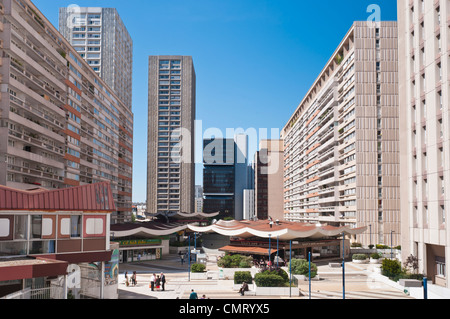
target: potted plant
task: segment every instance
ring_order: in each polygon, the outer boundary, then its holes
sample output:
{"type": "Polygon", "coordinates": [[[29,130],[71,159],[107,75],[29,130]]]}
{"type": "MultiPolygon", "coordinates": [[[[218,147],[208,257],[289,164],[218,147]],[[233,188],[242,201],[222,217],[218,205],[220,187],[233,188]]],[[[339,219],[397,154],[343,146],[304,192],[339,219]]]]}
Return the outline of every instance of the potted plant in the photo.
{"type": "Polygon", "coordinates": [[[367,255],[365,254],[354,254],[352,257],[352,261],[355,263],[366,263],[367,261],[367,255]]]}
{"type": "Polygon", "coordinates": [[[372,253],[370,256],[370,263],[374,264],[378,264],[379,263],[381,258],[380,254],[376,253],[372,253]]]}
{"type": "Polygon", "coordinates": [[[204,264],[196,263],[192,265],[191,266],[191,278],[193,279],[202,280],[206,280],[207,278],[206,266],[204,264]]]}

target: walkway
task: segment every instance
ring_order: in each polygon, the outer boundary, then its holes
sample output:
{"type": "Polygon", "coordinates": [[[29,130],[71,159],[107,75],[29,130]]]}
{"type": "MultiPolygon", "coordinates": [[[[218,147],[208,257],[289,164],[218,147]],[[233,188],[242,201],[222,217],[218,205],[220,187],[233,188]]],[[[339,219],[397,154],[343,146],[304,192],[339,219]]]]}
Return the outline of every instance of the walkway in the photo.
{"type": "MultiPolygon", "coordinates": [[[[119,265],[119,299],[188,299],[191,289],[195,289],[200,299],[203,295],[211,299],[309,299],[309,281],[300,282],[300,286],[303,296],[297,296],[293,293],[291,298],[287,296],[247,296],[243,297],[233,290],[233,280],[188,280],[188,264],[181,265],[180,261],[177,255],[164,256],[163,260],[147,261],[119,265]],[[165,291],[152,291],[149,287],[150,277],[152,273],[160,275],[163,271],[167,280],[165,291]],[[137,271],[137,285],[127,287],[124,283],[124,274],[126,270],[130,276],[133,271],[137,271]]],[[[346,264],[345,280],[345,299],[413,299],[401,291],[377,280],[374,275],[374,265],[356,265],[350,262],[346,264]]],[[[311,299],[342,299],[342,268],[330,268],[328,265],[318,265],[318,272],[320,279],[311,281],[311,299]]],[[[207,271],[219,271],[216,263],[207,263],[207,271]]]]}

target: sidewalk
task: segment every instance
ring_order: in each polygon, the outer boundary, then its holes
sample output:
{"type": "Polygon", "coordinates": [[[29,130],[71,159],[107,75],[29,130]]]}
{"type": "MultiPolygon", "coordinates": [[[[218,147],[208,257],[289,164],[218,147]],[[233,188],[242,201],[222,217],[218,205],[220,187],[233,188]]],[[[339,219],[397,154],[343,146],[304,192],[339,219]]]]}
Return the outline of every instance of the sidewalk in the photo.
{"type": "MultiPolygon", "coordinates": [[[[119,299],[171,299],[184,298],[193,289],[196,291],[221,291],[224,293],[233,293],[237,295],[233,290],[233,281],[221,280],[219,284],[218,280],[190,280],[190,274],[188,273],[189,263],[185,262],[181,265],[180,258],[176,255],[169,255],[160,260],[144,261],[124,264],[120,264],[119,269],[119,299]],[[166,282],[165,291],[151,291],[150,287],[150,278],[152,274],[160,275],[162,271],[166,277],[166,282]],[[126,287],[124,275],[127,270],[129,278],[135,270],[137,275],[137,285],[126,287]]],[[[207,263],[207,271],[218,271],[217,263],[207,263]]]]}
{"type": "MultiPolygon", "coordinates": [[[[218,280],[214,279],[204,280],[190,280],[187,262],[182,265],[177,255],[167,255],[162,260],[144,261],[119,265],[119,299],[187,299],[192,289],[196,291],[199,298],[205,293],[206,298],[217,299],[284,299],[290,297],[282,296],[271,296],[267,297],[257,296],[240,296],[237,291],[233,290],[233,280],[218,280]],[[152,291],[149,287],[151,274],[160,275],[162,271],[166,275],[166,291],[152,291]],[[137,285],[126,287],[124,277],[124,271],[128,271],[129,278],[135,270],[137,274],[137,285]]],[[[346,299],[413,299],[404,294],[402,290],[397,289],[377,279],[375,265],[358,265],[348,262],[345,266],[345,283],[346,299]]],[[[313,299],[342,299],[342,268],[331,268],[327,264],[318,266],[318,272],[320,279],[311,281],[311,295],[313,299]]],[[[303,297],[294,296],[289,299],[309,299],[309,281],[301,281],[299,284],[303,297]]],[[[213,262],[207,262],[207,271],[218,271],[217,263],[213,262]]]]}

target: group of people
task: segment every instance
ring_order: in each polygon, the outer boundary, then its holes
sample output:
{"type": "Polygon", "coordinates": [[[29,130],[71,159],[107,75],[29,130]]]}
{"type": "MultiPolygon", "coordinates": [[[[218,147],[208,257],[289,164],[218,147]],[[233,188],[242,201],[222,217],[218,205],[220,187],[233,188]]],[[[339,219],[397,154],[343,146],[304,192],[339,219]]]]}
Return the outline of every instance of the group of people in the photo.
{"type": "MultiPolygon", "coordinates": [[[[165,287],[166,279],[164,273],[160,273],[162,274],[157,276],[153,273],[150,279],[150,287],[152,291],[158,290],[165,291],[165,287]]],[[[137,276],[136,271],[133,271],[131,278],[131,285],[136,286],[137,284],[137,276]]],[[[125,283],[127,287],[130,285],[130,281],[128,276],[128,272],[129,271],[125,272],[125,283]]]]}
{"type": "Polygon", "coordinates": [[[164,274],[162,272],[161,275],[155,275],[155,273],[153,273],[150,279],[150,285],[151,291],[155,291],[155,289],[158,290],[165,291],[165,287],[166,279],[164,274]]]}
{"type": "Polygon", "coordinates": [[[190,294],[189,299],[209,299],[210,298],[206,298],[206,295],[202,295],[202,297],[200,298],[198,298],[198,296],[196,292],[195,293],[194,289],[192,289],[190,294]]]}
{"type": "MultiPolygon", "coordinates": [[[[131,283],[134,286],[136,286],[137,282],[137,276],[136,271],[133,271],[131,278],[131,283]]],[[[128,276],[128,272],[125,272],[125,283],[127,287],[130,285],[130,282],[128,276]]]]}

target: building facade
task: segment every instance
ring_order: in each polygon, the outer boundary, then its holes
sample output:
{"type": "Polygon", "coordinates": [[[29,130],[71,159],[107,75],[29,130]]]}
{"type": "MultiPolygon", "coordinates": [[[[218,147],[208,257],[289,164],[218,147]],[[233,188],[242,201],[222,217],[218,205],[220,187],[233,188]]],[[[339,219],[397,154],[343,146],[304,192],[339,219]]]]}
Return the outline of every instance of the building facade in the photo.
{"type": "Polygon", "coordinates": [[[391,244],[391,233],[394,245],[400,244],[399,172],[398,133],[397,22],[382,22],[374,24],[369,22],[355,22],[350,29],[282,131],[281,137],[284,141],[284,196],[285,220],[321,223],[354,227],[368,226],[369,231],[352,239],[365,245],[374,244],[391,244]]]}
{"type": "Polygon", "coordinates": [[[255,198],[255,217],[259,219],[267,219],[269,218],[281,220],[285,219],[284,212],[283,182],[284,176],[284,149],[282,140],[261,140],[259,150],[255,156],[255,190],[254,194],[255,198]]]}
{"type": "Polygon", "coordinates": [[[195,213],[199,213],[203,212],[203,187],[199,185],[196,185],[195,188],[195,213]]]}
{"type": "Polygon", "coordinates": [[[41,295],[51,299],[84,298],[118,299],[118,245],[110,241],[110,222],[111,212],[115,210],[110,183],[103,182],[90,185],[53,190],[38,189],[31,191],[23,191],[0,185],[0,298],[14,293],[36,299],[41,295]]]}
{"type": "Polygon", "coordinates": [[[449,287],[449,279],[450,233],[447,228],[449,218],[450,196],[450,94],[449,90],[450,70],[450,31],[450,1],[398,0],[399,42],[399,66],[400,110],[400,125],[401,183],[400,190],[402,222],[402,257],[405,261],[411,254],[419,259],[419,272],[423,273],[437,285],[449,287]]]}
{"type": "Polygon", "coordinates": [[[236,177],[235,170],[235,140],[230,138],[226,139],[212,138],[210,139],[204,139],[203,144],[203,211],[206,213],[220,212],[218,219],[222,219],[226,217],[234,218],[235,214],[235,181],[236,177]]]}
{"type": "Polygon", "coordinates": [[[194,130],[196,95],[196,77],[192,57],[188,56],[149,56],[149,87],[148,120],[147,197],[147,208],[149,213],[174,212],[192,213],[194,209],[195,189],[194,130]]]}
{"type": "Polygon", "coordinates": [[[131,110],[132,106],[132,85],[133,43],[130,35],[120,16],[115,8],[83,7],[72,6],[59,9],[59,31],[64,36],[80,55],[106,83],[111,88],[114,90],[120,100],[131,110]]]}
{"type": "Polygon", "coordinates": [[[77,52],[51,24],[31,1],[3,0],[1,6],[1,23],[0,44],[2,53],[0,70],[1,82],[0,121],[0,184],[24,190],[38,186],[53,189],[110,181],[117,210],[112,214],[111,223],[131,221],[132,207],[132,161],[133,139],[133,115],[131,111],[95,72],[88,63],[81,59],[77,52]]]}
{"type": "Polygon", "coordinates": [[[244,134],[236,134],[235,138],[214,138],[204,139],[203,146],[203,163],[204,167],[203,176],[203,197],[204,195],[203,210],[206,213],[211,213],[220,212],[219,218],[230,217],[237,220],[244,220],[244,205],[245,201],[244,194],[244,190],[248,189],[248,143],[248,136],[244,134]]]}

